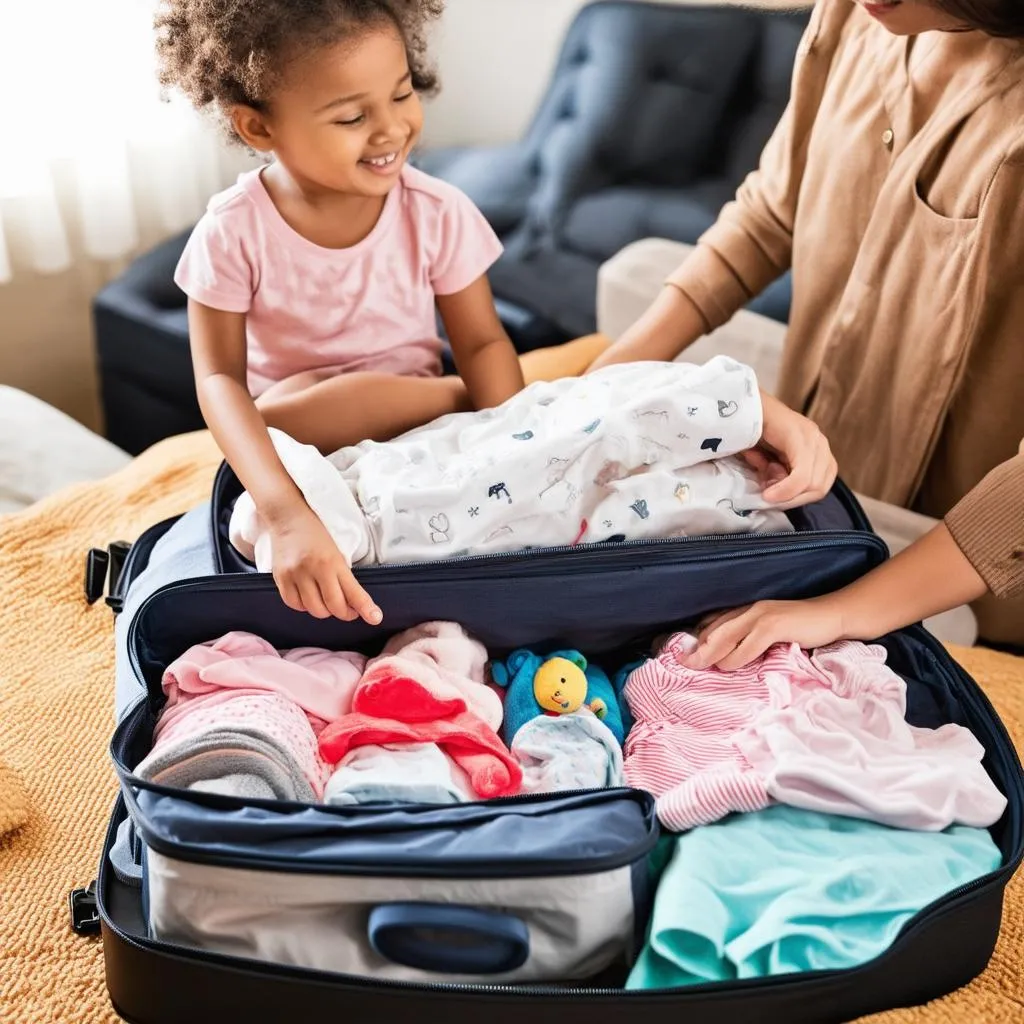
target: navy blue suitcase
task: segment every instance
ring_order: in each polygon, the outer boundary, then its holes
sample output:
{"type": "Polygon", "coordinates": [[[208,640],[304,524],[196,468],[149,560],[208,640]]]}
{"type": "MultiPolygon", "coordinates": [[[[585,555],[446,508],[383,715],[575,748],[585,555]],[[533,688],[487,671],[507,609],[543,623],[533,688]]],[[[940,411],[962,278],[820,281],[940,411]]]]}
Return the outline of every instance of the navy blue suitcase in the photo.
{"type": "Polygon", "coordinates": [[[152,937],[145,870],[133,875],[132,864],[159,857],[207,871],[254,870],[269,880],[302,874],[349,879],[384,869],[398,880],[461,873],[478,879],[560,872],[578,877],[619,868],[628,871],[642,902],[641,865],[658,837],[651,798],[631,790],[498,801],[425,811],[367,811],[355,818],[324,808],[250,801],[165,789],[134,777],[129,768],[147,753],[161,698],[161,670],[187,647],[235,629],[253,631],[280,648],[306,645],[375,651],[386,636],[430,618],[458,621],[498,655],[519,646],[576,647],[595,657],[623,658],[646,649],[653,637],[716,609],[760,599],[814,596],[841,587],[882,562],[888,555],[852,494],[840,482],[824,501],[790,514],[797,532],[600,545],[366,569],[358,574],[386,614],[384,627],[311,618],[285,608],[270,577],[251,570],[226,542],[226,524],[239,482],[223,467],[209,505],[148,530],[131,548],[107,599],[118,614],[118,726],[110,749],[123,787],[112,815],[95,889],[76,894],[79,922],[101,927],[110,998],[123,1019],[141,1024],[243,1020],[288,1024],[300,1016],[340,1015],[353,1022],[446,1020],[544,1024],[642,1019],[652,1022],[840,1022],[876,1011],[924,1002],[964,985],[985,968],[998,937],[1004,888],[1024,855],[1024,774],[1007,732],[981,689],[920,625],[881,639],[892,667],[908,681],[908,721],[928,727],[952,721],[969,727],[988,750],[984,765],[1009,804],[991,832],[1002,854],[1002,868],[936,901],[909,921],[887,953],[854,970],[816,972],[663,991],[626,992],[615,973],[572,984],[420,984],[275,964],[162,942],[152,937]],[[526,836],[501,854],[473,846],[473,829],[481,825],[499,836],[526,836]],[[603,840],[579,844],[579,829],[600,828],[603,840]],[[383,846],[366,846],[367,834],[388,837],[383,846]]]}

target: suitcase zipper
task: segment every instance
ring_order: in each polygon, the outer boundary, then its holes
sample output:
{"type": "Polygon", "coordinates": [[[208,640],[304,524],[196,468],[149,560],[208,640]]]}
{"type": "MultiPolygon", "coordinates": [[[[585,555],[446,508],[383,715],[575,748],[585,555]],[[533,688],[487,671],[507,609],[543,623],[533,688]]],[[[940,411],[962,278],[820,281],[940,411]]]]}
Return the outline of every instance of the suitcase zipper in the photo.
{"type": "MultiPolygon", "coordinates": [[[[220,542],[220,519],[223,511],[220,499],[228,480],[235,476],[227,462],[223,461],[218,468],[213,487],[213,498],[210,504],[211,536],[214,548],[215,564],[219,573],[225,574],[220,542]]],[[[852,490],[842,480],[837,479],[833,487],[833,494],[847,513],[854,527],[853,531],[804,531],[804,535],[814,532],[849,532],[874,536],[884,548],[884,544],[875,534],[871,523],[852,490]]],[[[691,538],[674,538],[673,541],[704,540],[716,537],[720,539],[724,535],[699,535],[691,538]]],[[[624,541],[616,546],[638,544],[665,543],[657,540],[624,541]]],[[[474,558],[485,558],[523,555],[522,551],[479,556],[474,558]]],[[[580,546],[561,546],[544,551],[568,551],[579,550],[580,546]]],[[[761,534],[757,536],[792,536],[789,531],[761,534]]],[[[581,546],[590,549],[607,546],[606,542],[581,546]]],[[[440,560],[445,563],[467,561],[463,558],[440,560]]]]}
{"type": "MultiPolygon", "coordinates": [[[[369,566],[356,567],[355,573],[361,579],[407,571],[419,572],[441,566],[455,566],[471,568],[477,565],[491,565],[497,562],[519,563],[525,566],[555,555],[563,565],[566,555],[596,557],[637,549],[677,549],[682,553],[686,547],[700,545],[730,548],[712,557],[754,554],[779,553],[780,546],[766,547],[758,542],[768,539],[791,541],[787,546],[799,550],[830,546],[841,546],[856,542],[875,548],[884,560],[888,553],[885,543],[876,534],[854,530],[837,531],[781,531],[741,534],[707,534],[670,538],[650,538],[526,549],[443,558],[429,561],[381,563],[369,566]],[[804,549],[800,542],[811,539],[813,544],[804,549]]],[[[236,583],[241,579],[266,580],[273,578],[271,573],[253,572],[221,574],[236,583]]],[[[680,559],[687,561],[702,560],[703,556],[687,557],[680,559]]]]}
{"type": "MultiPolygon", "coordinates": [[[[857,531],[808,531],[801,533],[746,534],[727,537],[720,535],[704,535],[684,538],[631,540],[619,543],[553,547],[443,559],[428,562],[386,563],[357,569],[356,574],[362,582],[402,574],[417,576],[436,572],[437,568],[455,566],[465,570],[502,563],[518,566],[526,576],[538,568],[545,569],[548,559],[557,560],[553,568],[558,571],[571,571],[573,563],[583,558],[596,568],[617,562],[630,563],[624,552],[678,551],[682,562],[705,562],[745,556],[778,555],[784,551],[809,551],[860,544],[873,549],[883,561],[888,554],[884,542],[875,535],[857,531]],[[784,548],[759,543],[771,539],[792,539],[784,548]],[[699,545],[713,549],[694,552],[685,550],[699,545]]],[[[269,573],[247,572],[188,578],[167,584],[150,595],[139,609],[139,616],[153,600],[172,591],[194,587],[214,590],[218,588],[274,589],[273,576],[269,573]]]]}
{"type": "MultiPolygon", "coordinates": [[[[406,569],[456,565],[470,567],[476,564],[492,564],[496,562],[527,562],[532,559],[542,560],[550,556],[557,556],[561,565],[567,556],[582,556],[591,557],[624,550],[664,548],[669,549],[678,547],[682,551],[686,546],[704,544],[723,546],[738,542],[752,551],[741,549],[722,553],[721,557],[737,554],[755,554],[778,552],[780,547],[755,546],[752,542],[770,539],[795,538],[799,541],[810,538],[834,538],[838,543],[845,544],[852,539],[863,540],[865,534],[855,531],[775,531],[755,534],[722,535],[709,534],[663,539],[652,538],[576,545],[568,545],[440,559],[428,562],[404,563],[386,563],[368,567],[361,571],[379,570],[390,572],[406,569]]],[[[699,555],[695,558],[680,559],[688,561],[707,560],[718,555],[704,556],[699,555]]],[[[878,539],[879,550],[884,553],[884,542],[878,539]]],[[[791,546],[803,551],[798,543],[791,546]]],[[[265,577],[271,574],[252,574],[265,577]]]]}
{"type": "MultiPolygon", "coordinates": [[[[534,861],[526,865],[506,862],[499,857],[482,865],[474,862],[449,861],[448,864],[469,878],[562,877],[576,874],[600,874],[643,861],[655,848],[662,832],[654,815],[654,797],[634,788],[570,791],[542,795],[525,794],[501,799],[482,800],[458,806],[476,808],[485,819],[489,812],[528,802],[551,805],[552,811],[558,806],[574,800],[586,800],[586,806],[629,800],[639,805],[645,830],[628,847],[587,859],[534,861]]],[[[347,865],[293,860],[282,863],[271,856],[221,852],[196,854],[196,840],[183,840],[177,835],[177,842],[168,842],[155,835],[138,818],[145,818],[144,811],[136,815],[136,830],[150,850],[176,860],[219,868],[352,878],[385,872],[396,878],[432,878],[432,866],[390,864],[385,860],[347,865]]],[[[122,792],[127,786],[176,799],[191,799],[192,803],[203,805],[208,802],[193,795],[138,780],[125,771],[119,761],[116,766],[121,776],[122,792]]],[[[301,812],[315,810],[330,815],[333,808],[323,805],[276,802],[266,806],[280,813],[285,807],[301,812]]],[[[400,805],[390,809],[391,813],[435,813],[446,808],[432,805],[400,805]]],[[[374,834],[372,818],[387,812],[366,807],[358,813],[369,821],[369,827],[358,834],[363,837],[374,834]]],[[[229,810],[260,809],[267,802],[254,801],[229,810]]],[[[411,826],[402,831],[411,836],[422,830],[411,826]]],[[[449,821],[448,828],[463,827],[464,822],[449,821]]],[[[134,804],[133,794],[125,794],[126,803],[134,804]]],[[[469,824],[480,824],[480,816],[469,824]]],[[[490,820],[500,815],[491,812],[490,820]]],[[[394,825],[384,826],[394,832],[394,825]]]]}
{"type": "MultiPolygon", "coordinates": [[[[388,563],[359,570],[355,575],[367,585],[404,575],[419,579],[429,572],[433,582],[438,582],[439,570],[455,566],[463,573],[477,566],[490,568],[498,564],[512,566],[524,577],[536,578],[556,574],[571,574],[581,559],[588,567],[609,569],[620,563],[626,568],[640,568],[633,560],[643,554],[679,552],[681,561],[694,564],[728,560],[732,558],[820,550],[860,545],[873,549],[880,565],[889,554],[884,543],[877,535],[854,531],[810,531],[802,533],[732,535],[725,538],[719,535],[663,540],[635,540],[618,544],[536,549],[528,552],[511,552],[416,563],[388,563]],[[772,537],[794,539],[783,548],[763,544],[763,539],[772,537]]],[[[136,678],[147,687],[154,708],[162,695],[147,684],[138,658],[137,643],[139,623],[150,605],[168,594],[195,589],[214,592],[218,590],[263,590],[270,592],[276,589],[272,575],[265,573],[242,573],[188,578],[163,585],[145,599],[130,623],[128,637],[129,658],[136,678]]]]}

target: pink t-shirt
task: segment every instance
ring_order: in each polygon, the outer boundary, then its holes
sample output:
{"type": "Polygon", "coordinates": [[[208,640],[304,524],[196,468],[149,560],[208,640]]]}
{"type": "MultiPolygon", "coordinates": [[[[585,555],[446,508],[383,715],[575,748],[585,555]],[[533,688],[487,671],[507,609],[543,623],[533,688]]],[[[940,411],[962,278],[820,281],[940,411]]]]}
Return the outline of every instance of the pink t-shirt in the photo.
{"type": "Polygon", "coordinates": [[[409,375],[439,374],[441,345],[435,320],[435,296],[458,293],[485,274],[503,250],[490,225],[467,197],[455,187],[407,166],[389,195],[377,224],[365,239],[348,249],[326,249],[301,236],[282,219],[262,182],[260,170],[243,173],[235,185],[214,197],[188,241],[175,275],[176,284],[191,298],[215,309],[246,314],[248,387],[255,397],[276,382],[300,372],[317,369],[344,372],[370,370],[409,375]]]}

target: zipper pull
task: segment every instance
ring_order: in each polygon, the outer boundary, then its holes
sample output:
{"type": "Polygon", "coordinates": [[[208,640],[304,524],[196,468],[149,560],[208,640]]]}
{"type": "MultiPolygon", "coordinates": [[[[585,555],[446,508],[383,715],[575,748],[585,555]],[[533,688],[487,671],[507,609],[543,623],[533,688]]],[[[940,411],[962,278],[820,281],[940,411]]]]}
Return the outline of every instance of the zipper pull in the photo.
{"type": "Polygon", "coordinates": [[[72,929],[76,934],[84,936],[98,934],[100,930],[100,919],[96,894],[96,881],[92,880],[86,888],[80,888],[72,890],[69,895],[69,909],[72,929]]]}
{"type": "Polygon", "coordinates": [[[94,548],[87,553],[85,575],[85,592],[87,602],[92,605],[107,593],[105,603],[114,611],[115,615],[119,614],[123,605],[123,588],[121,579],[124,565],[131,547],[131,543],[124,541],[114,541],[108,545],[106,549],[94,548]]]}
{"type": "Polygon", "coordinates": [[[121,578],[124,565],[132,545],[128,541],[118,540],[109,544],[107,549],[110,563],[108,589],[109,594],[113,596],[122,596],[121,578]]]}
{"type": "Polygon", "coordinates": [[[108,545],[109,571],[108,594],[106,598],[106,603],[112,610],[115,616],[119,615],[123,609],[124,589],[122,578],[124,565],[131,547],[131,543],[124,541],[116,541],[108,545]]]}
{"type": "Polygon", "coordinates": [[[86,560],[84,588],[87,602],[91,605],[101,598],[104,593],[110,558],[108,551],[100,548],[92,548],[87,554],[86,560]]]}

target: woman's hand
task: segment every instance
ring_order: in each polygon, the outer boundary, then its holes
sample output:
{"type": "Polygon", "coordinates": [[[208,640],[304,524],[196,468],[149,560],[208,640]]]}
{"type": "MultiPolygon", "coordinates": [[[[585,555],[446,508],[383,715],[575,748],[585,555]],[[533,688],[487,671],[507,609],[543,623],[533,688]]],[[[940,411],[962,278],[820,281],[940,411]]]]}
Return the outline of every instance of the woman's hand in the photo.
{"type": "Polygon", "coordinates": [[[348,622],[360,617],[372,626],[382,622],[382,613],[356,579],[336,544],[318,517],[309,508],[293,511],[284,519],[270,525],[273,560],[273,575],[284,603],[293,610],[307,612],[317,618],[324,619],[332,616],[348,622]]]}
{"type": "Polygon", "coordinates": [[[743,666],[760,656],[774,643],[793,642],[808,650],[843,639],[868,641],[903,627],[976,600],[989,592],[986,582],[959,547],[946,525],[942,522],[909,547],[848,586],[829,595],[798,601],[765,601],[708,617],[700,626],[697,649],[685,660],[688,667],[700,670],[713,665],[726,672],[743,666]]]}
{"type": "Polygon", "coordinates": [[[759,475],[765,500],[783,509],[799,507],[821,499],[829,492],[837,476],[838,468],[827,439],[813,421],[789,408],[775,397],[762,393],[763,415],[763,434],[758,446],[741,455],[759,475]]]}
{"type": "Polygon", "coordinates": [[[743,667],[759,657],[775,643],[792,642],[805,649],[813,649],[844,638],[844,619],[839,601],[827,597],[800,601],[763,601],[711,617],[702,623],[698,637],[698,647],[684,660],[688,668],[704,669],[714,666],[723,671],[731,671],[743,667]]]}

